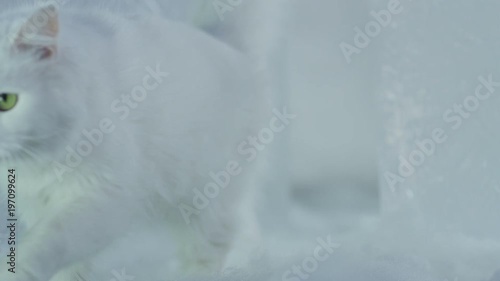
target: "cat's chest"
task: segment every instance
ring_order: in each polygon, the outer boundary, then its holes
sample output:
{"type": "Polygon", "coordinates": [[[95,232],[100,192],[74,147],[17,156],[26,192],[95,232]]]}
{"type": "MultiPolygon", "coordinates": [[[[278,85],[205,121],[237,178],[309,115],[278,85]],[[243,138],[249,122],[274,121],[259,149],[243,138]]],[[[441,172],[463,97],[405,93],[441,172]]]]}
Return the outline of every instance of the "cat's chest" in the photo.
{"type": "Polygon", "coordinates": [[[81,175],[69,175],[61,180],[57,175],[47,171],[39,172],[27,169],[17,169],[18,173],[17,175],[16,194],[16,211],[22,224],[28,228],[43,219],[53,216],[62,211],[71,209],[73,205],[83,198],[87,197],[97,184],[96,176],[89,175],[86,179],[81,175]]]}
{"type": "Polygon", "coordinates": [[[62,188],[61,183],[47,175],[38,175],[34,176],[21,170],[18,176],[19,180],[16,189],[17,212],[23,224],[28,226],[33,224],[49,214],[61,205],[65,204],[65,200],[60,195],[62,188]]]}

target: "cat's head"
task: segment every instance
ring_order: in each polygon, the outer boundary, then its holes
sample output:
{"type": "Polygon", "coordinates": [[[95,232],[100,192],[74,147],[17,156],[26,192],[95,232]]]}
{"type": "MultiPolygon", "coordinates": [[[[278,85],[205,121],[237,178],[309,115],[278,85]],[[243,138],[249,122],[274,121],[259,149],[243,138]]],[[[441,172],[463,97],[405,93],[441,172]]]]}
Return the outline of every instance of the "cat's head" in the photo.
{"type": "Polygon", "coordinates": [[[46,162],[51,161],[50,157],[57,151],[66,146],[82,111],[78,106],[78,96],[75,92],[75,86],[71,79],[75,76],[70,65],[59,52],[58,41],[60,26],[58,12],[55,6],[51,5],[34,9],[28,13],[15,19],[9,18],[0,19],[0,25],[4,25],[0,32],[1,47],[0,52],[0,161],[29,159],[46,162]]]}

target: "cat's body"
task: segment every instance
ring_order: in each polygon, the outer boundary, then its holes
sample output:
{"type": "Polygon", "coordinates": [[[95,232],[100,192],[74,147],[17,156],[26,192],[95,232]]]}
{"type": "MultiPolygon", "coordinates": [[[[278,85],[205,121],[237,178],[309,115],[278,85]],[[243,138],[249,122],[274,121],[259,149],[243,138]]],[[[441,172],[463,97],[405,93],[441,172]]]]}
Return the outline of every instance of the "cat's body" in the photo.
{"type": "MultiPolygon", "coordinates": [[[[92,276],[96,257],[105,255],[119,259],[119,252],[113,250],[123,237],[159,229],[170,235],[156,242],[173,244],[172,249],[185,253],[175,263],[183,272],[221,269],[239,234],[243,232],[256,239],[258,235],[251,207],[254,190],[255,164],[263,159],[248,161],[248,156],[238,152],[239,145],[266,125],[272,114],[265,94],[246,56],[201,32],[161,18],[127,18],[103,12],[62,9],[50,21],[57,20],[58,28],[54,37],[58,43],[37,43],[25,48],[17,39],[16,19],[27,19],[37,10],[30,7],[0,19],[9,35],[3,38],[0,54],[0,92],[14,92],[19,94],[18,104],[12,110],[0,113],[0,159],[1,187],[6,182],[7,169],[15,168],[17,176],[16,210],[23,232],[19,234],[16,274],[7,273],[4,261],[0,268],[0,280],[48,281],[59,275],[61,280],[77,274],[92,276]],[[228,179],[230,185],[217,184],[217,177],[223,182],[228,179]]],[[[145,253],[132,253],[139,260],[146,259],[145,253]]],[[[42,9],[36,13],[53,13],[42,9]]],[[[122,268],[109,268],[109,273],[122,268]]]]}

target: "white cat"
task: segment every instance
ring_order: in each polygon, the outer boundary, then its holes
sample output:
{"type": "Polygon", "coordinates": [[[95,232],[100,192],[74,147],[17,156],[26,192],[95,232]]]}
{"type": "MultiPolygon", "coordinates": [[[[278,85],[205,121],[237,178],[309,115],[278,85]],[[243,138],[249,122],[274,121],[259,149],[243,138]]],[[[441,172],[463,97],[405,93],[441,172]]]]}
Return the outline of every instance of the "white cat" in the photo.
{"type": "Polygon", "coordinates": [[[136,280],[158,280],[171,272],[202,273],[218,271],[225,266],[227,253],[239,248],[235,241],[245,241],[258,249],[258,228],[252,208],[258,172],[254,165],[265,157],[251,158],[244,146],[248,136],[254,136],[272,120],[285,121],[288,113],[270,109],[270,96],[253,68],[248,56],[196,29],[155,16],[128,17],[105,10],[53,4],[41,7],[24,6],[1,12],[0,22],[0,181],[2,200],[7,202],[7,180],[11,179],[16,227],[15,265],[4,260],[0,266],[0,280],[38,281],[61,280],[110,280],[123,270],[135,271],[136,280]],[[166,253],[171,249],[178,254],[166,253]]]}

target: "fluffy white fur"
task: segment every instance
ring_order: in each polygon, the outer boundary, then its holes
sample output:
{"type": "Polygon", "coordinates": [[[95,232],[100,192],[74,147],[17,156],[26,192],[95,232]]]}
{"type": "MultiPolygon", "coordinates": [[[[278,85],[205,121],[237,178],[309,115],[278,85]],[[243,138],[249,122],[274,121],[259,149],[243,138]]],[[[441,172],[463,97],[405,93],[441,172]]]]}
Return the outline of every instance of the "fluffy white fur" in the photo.
{"type": "Polygon", "coordinates": [[[237,150],[239,144],[265,126],[271,115],[267,100],[245,55],[195,29],[157,17],[125,17],[108,11],[66,7],[58,7],[54,20],[58,27],[57,33],[49,24],[37,29],[36,36],[26,36],[25,26],[48,7],[27,6],[1,12],[0,21],[0,92],[14,92],[19,94],[19,102],[13,110],[0,113],[0,161],[1,187],[6,181],[6,169],[17,168],[17,210],[23,230],[19,230],[16,275],[7,272],[3,260],[0,269],[0,280],[37,281],[62,280],[112,280],[112,271],[131,270],[150,258],[153,251],[143,241],[155,241],[162,260],[149,261],[148,278],[157,280],[171,274],[215,272],[225,267],[227,253],[239,248],[235,241],[246,241],[257,248],[258,234],[252,208],[255,170],[237,150]],[[193,206],[194,188],[201,190],[211,180],[209,173],[223,171],[230,160],[241,162],[243,173],[232,178],[229,186],[210,202],[209,207],[190,217],[191,223],[187,224],[179,209],[180,203],[193,206]],[[113,133],[105,133],[102,143],[92,146],[93,151],[74,167],[67,163],[68,149],[76,150],[79,142],[87,139],[82,132],[96,129],[109,118],[115,127],[113,133]],[[146,92],[148,97],[132,106],[126,106],[122,96],[129,96],[135,87],[155,83],[159,86],[146,92]],[[124,249],[130,249],[130,257],[117,256],[124,249]],[[157,79],[151,79],[151,69],[161,72],[157,79]],[[249,240],[239,239],[241,233],[250,234],[249,240]],[[106,268],[104,261],[116,267],[106,268]]]}

